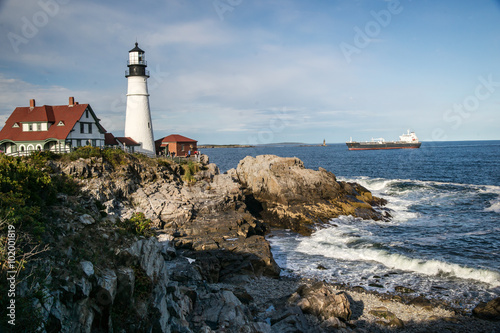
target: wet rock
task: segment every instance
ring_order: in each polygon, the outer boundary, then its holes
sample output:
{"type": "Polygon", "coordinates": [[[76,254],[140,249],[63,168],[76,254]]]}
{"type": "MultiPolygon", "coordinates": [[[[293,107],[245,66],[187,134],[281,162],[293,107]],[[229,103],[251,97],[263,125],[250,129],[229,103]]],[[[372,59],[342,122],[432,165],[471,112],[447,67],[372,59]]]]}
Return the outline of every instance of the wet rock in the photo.
{"type": "Polygon", "coordinates": [[[413,293],[416,292],[412,289],[407,287],[401,286],[396,286],[395,289],[396,292],[405,293],[413,293]]]}
{"type": "Polygon", "coordinates": [[[384,288],[384,286],[380,284],[376,283],[370,283],[369,286],[371,287],[380,288],[384,288]]]}
{"type": "Polygon", "coordinates": [[[432,309],[432,305],[430,301],[424,297],[422,295],[411,300],[406,304],[410,305],[414,305],[414,306],[423,308],[429,311],[433,310],[432,309]]]}
{"type": "Polygon", "coordinates": [[[387,320],[391,320],[396,318],[396,316],[385,307],[381,306],[383,307],[378,307],[373,309],[369,311],[370,314],[379,318],[382,318],[387,320]]]}
{"type": "Polygon", "coordinates": [[[360,293],[366,293],[366,289],[364,287],[360,286],[356,286],[351,289],[354,291],[360,293]]]}
{"type": "Polygon", "coordinates": [[[498,297],[486,303],[484,302],[479,303],[473,310],[472,313],[475,317],[488,320],[496,321],[500,321],[500,297],[498,297]]]}

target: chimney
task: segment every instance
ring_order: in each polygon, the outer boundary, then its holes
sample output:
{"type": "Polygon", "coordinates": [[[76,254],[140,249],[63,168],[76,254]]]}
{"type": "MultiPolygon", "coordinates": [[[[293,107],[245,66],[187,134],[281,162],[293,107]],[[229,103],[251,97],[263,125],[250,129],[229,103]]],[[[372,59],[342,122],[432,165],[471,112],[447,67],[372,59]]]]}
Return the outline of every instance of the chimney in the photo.
{"type": "Polygon", "coordinates": [[[35,106],[35,99],[30,99],[30,110],[32,110],[35,106]]]}
{"type": "Polygon", "coordinates": [[[69,107],[73,107],[75,104],[74,97],[69,97],[69,107]]]}

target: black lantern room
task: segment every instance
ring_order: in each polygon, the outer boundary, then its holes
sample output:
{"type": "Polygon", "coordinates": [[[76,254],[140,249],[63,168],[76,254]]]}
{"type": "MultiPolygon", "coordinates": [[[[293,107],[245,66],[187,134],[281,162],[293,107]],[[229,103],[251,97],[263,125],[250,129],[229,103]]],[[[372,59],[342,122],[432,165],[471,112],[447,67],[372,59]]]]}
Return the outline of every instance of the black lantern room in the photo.
{"type": "Polygon", "coordinates": [[[145,58],[144,51],[138,47],[137,41],[133,49],[129,51],[128,70],[127,69],[125,77],[134,76],[144,76],[149,77],[149,71],[146,70],[147,64],[145,58]]]}

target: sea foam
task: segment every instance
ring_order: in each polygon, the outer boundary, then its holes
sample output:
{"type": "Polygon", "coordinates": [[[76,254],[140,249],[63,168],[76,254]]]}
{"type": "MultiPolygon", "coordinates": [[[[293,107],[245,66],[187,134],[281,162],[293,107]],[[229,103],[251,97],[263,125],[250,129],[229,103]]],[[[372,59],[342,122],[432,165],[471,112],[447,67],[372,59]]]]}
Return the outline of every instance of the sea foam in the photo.
{"type": "Polygon", "coordinates": [[[366,239],[366,235],[360,236],[357,228],[334,227],[326,229],[320,230],[316,232],[309,238],[303,238],[295,250],[308,255],[316,255],[348,261],[376,262],[390,269],[395,269],[427,275],[438,276],[444,278],[451,278],[470,279],[489,284],[492,288],[500,286],[500,273],[485,269],[479,269],[467,267],[434,259],[430,260],[409,257],[398,253],[392,253],[385,249],[377,249],[373,247],[373,243],[366,239]]]}

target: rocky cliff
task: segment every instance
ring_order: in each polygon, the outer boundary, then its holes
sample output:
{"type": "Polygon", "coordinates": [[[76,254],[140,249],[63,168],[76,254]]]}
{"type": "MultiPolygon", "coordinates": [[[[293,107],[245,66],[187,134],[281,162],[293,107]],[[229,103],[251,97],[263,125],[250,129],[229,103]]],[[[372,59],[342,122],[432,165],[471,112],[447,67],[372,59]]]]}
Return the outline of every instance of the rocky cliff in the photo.
{"type": "Polygon", "coordinates": [[[134,155],[123,155],[113,161],[104,157],[81,158],[73,161],[49,160],[44,167],[54,175],[66,175],[80,185],[79,195],[60,194],[54,207],[50,230],[43,240],[51,248],[27,266],[33,275],[22,280],[18,288],[19,295],[27,299],[38,315],[40,332],[250,332],[318,331],[345,326],[350,316],[349,301],[328,286],[303,287],[295,293],[291,292],[286,299],[257,303],[245,287],[253,278],[263,276],[278,278],[280,270],[272,256],[269,244],[264,237],[270,226],[289,227],[308,234],[314,225],[340,214],[351,214],[362,217],[384,219],[384,215],[371,206],[382,203],[359,185],[337,182],[334,175],[324,170],[306,170],[300,160],[265,156],[244,159],[235,170],[221,175],[215,165],[206,163],[181,165],[162,160],[152,160],[134,155]]]}

